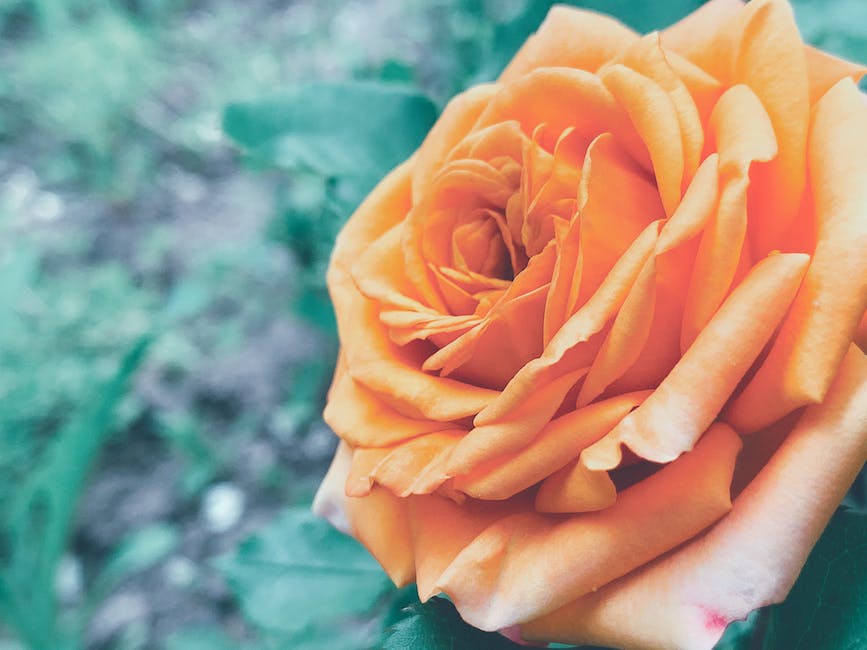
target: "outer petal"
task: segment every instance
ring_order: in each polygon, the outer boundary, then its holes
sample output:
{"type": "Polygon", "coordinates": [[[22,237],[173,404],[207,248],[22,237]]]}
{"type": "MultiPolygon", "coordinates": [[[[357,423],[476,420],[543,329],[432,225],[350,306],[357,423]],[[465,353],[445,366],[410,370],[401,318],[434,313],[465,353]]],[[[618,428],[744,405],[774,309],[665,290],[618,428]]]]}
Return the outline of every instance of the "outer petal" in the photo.
{"type": "Polygon", "coordinates": [[[810,173],[818,223],[818,243],[802,287],[766,360],[741,395],[732,405],[727,418],[738,430],[749,431],[761,428],[802,405],[822,401],[867,307],[867,155],[867,103],[850,79],[839,82],[819,103],[814,113],[810,145],[810,173]]]}
{"type": "Polygon", "coordinates": [[[498,90],[497,84],[482,84],[469,89],[453,98],[447,105],[417,152],[413,173],[413,201],[416,205],[426,193],[432,180],[452,150],[470,131],[481,113],[498,90]]]}
{"type": "Polygon", "coordinates": [[[375,488],[371,494],[363,498],[351,498],[344,495],[344,487],[350,468],[353,453],[347,444],[341,442],[330,468],[317,493],[313,503],[313,512],[329,520],[336,528],[353,536],[366,546],[396,585],[401,586],[408,584],[414,580],[414,560],[406,501],[394,496],[382,488],[375,488]]]}
{"type": "Polygon", "coordinates": [[[610,645],[640,649],[710,650],[730,621],[744,618],[751,610],[784,599],[831,515],[867,458],[867,359],[859,349],[852,345],[823,404],[808,407],[798,424],[756,479],[738,497],[731,512],[706,535],[669,556],[593,594],[581,598],[554,613],[523,626],[524,638],[610,645]]]}
{"type": "Polygon", "coordinates": [[[549,11],[548,15],[536,33],[528,39],[502,74],[499,81],[506,82],[514,80],[538,68],[556,66],[583,69],[593,72],[627,48],[640,37],[634,32],[610,17],[592,12],[564,6],[555,6],[549,11]]]}
{"type": "Polygon", "coordinates": [[[335,383],[324,412],[324,419],[341,438],[354,446],[375,447],[385,447],[424,434],[453,428],[452,423],[406,417],[388,406],[382,399],[346,374],[335,383]]]}
{"type": "Polygon", "coordinates": [[[346,513],[344,488],[350,469],[352,457],[352,451],[347,443],[340,441],[328,471],[318,489],[313,501],[312,510],[316,515],[328,520],[335,528],[347,534],[351,534],[349,522],[346,513]]]}
{"type": "Polygon", "coordinates": [[[848,77],[857,83],[867,73],[867,69],[864,65],[842,59],[807,45],[805,49],[809,74],[811,104],[815,104],[829,90],[841,80],[848,77]]]}
{"type": "Polygon", "coordinates": [[[805,183],[805,150],[809,118],[809,87],[807,61],[791,8],[785,0],[754,0],[742,8],[737,0],[715,0],[665,32],[662,37],[663,46],[672,48],[729,86],[743,83],[753,89],[770,116],[780,147],[778,158],[766,166],[756,178],[759,188],[754,193],[754,214],[761,214],[751,235],[756,255],[763,256],[775,249],[796,215],[805,183]]]}
{"type": "Polygon", "coordinates": [[[739,437],[726,425],[718,425],[705,436],[694,451],[618,495],[617,503],[605,510],[569,516],[564,518],[527,513],[503,519],[480,534],[455,558],[440,580],[439,586],[451,596],[463,618],[480,629],[493,630],[538,617],[631,571],[694,536],[727,512],[730,506],[729,489],[736,455],[741,445],[739,437]]]}
{"type": "Polygon", "coordinates": [[[662,32],[661,37],[663,46],[676,52],[705,70],[718,79],[726,80],[728,59],[730,55],[731,37],[728,26],[735,23],[741,14],[745,3],[741,0],[710,0],[694,12],[662,32]]]}

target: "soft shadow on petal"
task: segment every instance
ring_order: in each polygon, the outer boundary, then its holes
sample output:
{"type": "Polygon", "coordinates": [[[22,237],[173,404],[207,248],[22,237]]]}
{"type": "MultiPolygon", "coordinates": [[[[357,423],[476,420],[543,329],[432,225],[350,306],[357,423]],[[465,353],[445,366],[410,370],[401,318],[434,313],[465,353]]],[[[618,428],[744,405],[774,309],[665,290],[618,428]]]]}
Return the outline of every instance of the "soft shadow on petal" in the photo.
{"type": "Polygon", "coordinates": [[[754,377],[727,412],[726,419],[742,432],[762,428],[796,408],[822,400],[867,308],[867,175],[867,104],[852,80],[844,79],[825,95],[814,111],[809,150],[810,172],[817,222],[817,245],[803,284],[768,356],[754,377]]]}
{"type": "Polygon", "coordinates": [[[463,618],[480,629],[491,630],[530,620],[551,611],[624,575],[694,536],[728,512],[731,505],[729,491],[736,456],[741,446],[739,437],[726,425],[715,425],[691,452],[618,495],[617,502],[606,510],[565,516],[543,515],[527,512],[500,520],[480,534],[458,554],[440,578],[439,585],[452,599],[463,618]]]}
{"type": "Polygon", "coordinates": [[[619,464],[619,445],[624,444],[641,457],[654,462],[669,462],[691,448],[715,418],[768,341],[794,298],[809,262],[809,256],[802,254],[775,254],[760,263],[731,295],[669,374],[641,406],[624,418],[610,434],[583,452],[582,460],[590,469],[607,470],[619,464]]]}
{"type": "Polygon", "coordinates": [[[867,457],[867,359],[859,349],[852,345],[823,404],[808,407],[797,425],[755,480],[738,496],[730,513],[704,536],[650,565],[521,628],[524,638],[571,643],[586,643],[643,649],[711,650],[729,622],[745,618],[753,609],[784,600],[813,546],[867,457]]]}

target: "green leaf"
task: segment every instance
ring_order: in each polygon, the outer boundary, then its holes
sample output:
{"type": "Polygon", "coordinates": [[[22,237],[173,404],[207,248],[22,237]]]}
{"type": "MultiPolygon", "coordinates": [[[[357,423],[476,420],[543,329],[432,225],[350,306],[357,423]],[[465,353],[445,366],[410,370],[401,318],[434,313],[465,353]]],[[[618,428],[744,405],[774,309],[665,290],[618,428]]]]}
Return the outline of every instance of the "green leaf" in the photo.
{"type": "Polygon", "coordinates": [[[129,381],[141,362],[151,339],[147,336],[141,338],[125,356],[114,376],[108,381],[93,388],[93,398],[88,407],[67,423],[57,434],[46,454],[45,461],[16,492],[7,519],[0,528],[0,613],[11,622],[32,650],[52,649],[57,647],[54,626],[55,605],[53,587],[56,567],[65,547],[76,504],[89,470],[113,424],[115,410],[126,393],[129,381]]]}
{"type": "Polygon", "coordinates": [[[410,615],[398,622],[389,630],[382,646],[383,650],[403,650],[410,648],[417,650],[434,650],[468,648],[476,650],[516,650],[522,647],[497,633],[483,632],[471,626],[462,620],[451,602],[445,599],[436,597],[423,604],[418,603],[406,608],[410,615]]]}
{"type": "Polygon", "coordinates": [[[338,633],[341,622],[373,612],[382,597],[394,591],[391,583],[376,562],[361,545],[351,538],[337,531],[324,521],[314,517],[306,508],[295,508],[287,511],[265,529],[242,543],[236,554],[218,561],[218,566],[239,600],[246,618],[264,631],[302,640],[315,635],[318,640],[330,626],[338,633]]]}
{"type": "Polygon", "coordinates": [[[763,650],[861,650],[867,646],[867,514],[840,509],[835,515],[811,554],[805,567],[785,602],[771,608],[763,650]]]}
{"type": "Polygon", "coordinates": [[[224,130],[258,163],[287,169],[311,171],[330,178],[359,178],[366,191],[388,171],[404,160],[417,148],[437,117],[436,107],[426,96],[401,85],[361,82],[301,84],[283,95],[255,102],[234,104],[227,107],[223,121],[224,130]]]}

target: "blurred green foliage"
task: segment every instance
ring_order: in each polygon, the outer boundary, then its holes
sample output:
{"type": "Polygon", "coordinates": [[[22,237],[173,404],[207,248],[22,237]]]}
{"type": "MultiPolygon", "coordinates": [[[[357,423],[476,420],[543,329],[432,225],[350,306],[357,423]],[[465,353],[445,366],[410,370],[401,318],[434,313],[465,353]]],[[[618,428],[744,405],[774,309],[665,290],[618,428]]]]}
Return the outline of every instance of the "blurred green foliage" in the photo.
{"type": "MultiPolygon", "coordinates": [[[[208,486],[228,475],[247,444],[266,428],[290,450],[304,445],[318,417],[337,345],[324,277],[333,240],[346,218],[376,181],[416,148],[448,97],[474,83],[494,78],[554,3],[549,0],[446,0],[368,3],[400,28],[366,37],[380,16],[363,19],[369,5],[335,0],[247,3],[211,0],[7,0],[0,6],[0,477],[0,646],[13,637],[34,650],[85,648],[88,625],[102,603],[130,576],[154,569],[184,546],[183,521],[148,521],[110,542],[86,568],[84,596],[74,606],[57,606],[55,582],[63,554],[70,552],[77,508],[91,468],[113,435],[130,443],[137,428],[152,434],[181,469],[175,490],[184,516],[195,520],[194,502],[208,486]],[[212,357],[247,358],[248,329],[276,319],[301,319],[319,336],[311,353],[297,355],[281,376],[275,412],[263,412],[256,402],[198,393],[189,377],[209,374],[212,357]],[[204,229],[185,229],[184,215],[219,175],[248,178],[227,150],[227,138],[237,145],[243,163],[260,185],[241,197],[238,222],[258,197],[269,216],[242,237],[231,234],[195,253],[189,247],[204,229]],[[143,367],[169,390],[154,403],[134,386],[143,367]],[[262,291],[277,278],[278,297],[262,291]]],[[[421,606],[407,590],[394,590],[360,546],[304,512],[311,486],[301,483],[299,467],[269,454],[245,480],[275,501],[272,512],[291,506],[214,564],[232,590],[245,634],[214,624],[175,630],[161,642],[170,650],[404,646],[421,635],[455,644],[470,638],[474,647],[507,647],[507,641],[469,631],[444,600],[421,606]]],[[[863,574],[864,521],[851,514],[837,516],[787,604],[732,627],[720,647],[737,648],[763,637],[766,650],[831,639],[857,648],[864,619],[863,592],[837,592],[824,578],[844,572],[863,574]],[[821,633],[830,624],[841,633],[835,637],[821,633]]],[[[806,40],[848,58],[867,61],[867,5],[861,0],[794,0],[806,40]]],[[[664,27],[700,4],[698,0],[640,3],[627,0],[591,0],[570,3],[608,12],[641,31],[664,27]]],[[[146,634],[131,626],[115,647],[143,648],[146,634]]],[[[863,508],[863,482],[849,502],[863,508]]],[[[206,223],[210,204],[194,216],[206,223]]]]}

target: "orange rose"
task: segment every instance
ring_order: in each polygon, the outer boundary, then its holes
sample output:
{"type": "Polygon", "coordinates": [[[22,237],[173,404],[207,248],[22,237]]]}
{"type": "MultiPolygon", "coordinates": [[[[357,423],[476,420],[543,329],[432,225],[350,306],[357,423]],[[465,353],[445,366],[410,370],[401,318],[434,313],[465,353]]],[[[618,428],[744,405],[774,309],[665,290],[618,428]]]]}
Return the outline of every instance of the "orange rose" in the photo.
{"type": "Polygon", "coordinates": [[[355,213],[337,240],[328,279],[343,348],[324,416],[342,440],[315,507],[364,543],[398,585],[415,581],[422,600],[445,591],[468,622],[487,631],[515,627],[527,641],[585,642],[634,648],[711,648],[729,622],[785,597],[819,535],[867,457],[867,360],[864,353],[867,288],[867,104],[854,83],[864,69],[804,46],[784,0],[715,0],[665,32],[641,37],[608,17],[556,7],[495,83],[474,87],[451,101],[416,155],[385,178],[355,213]]]}

